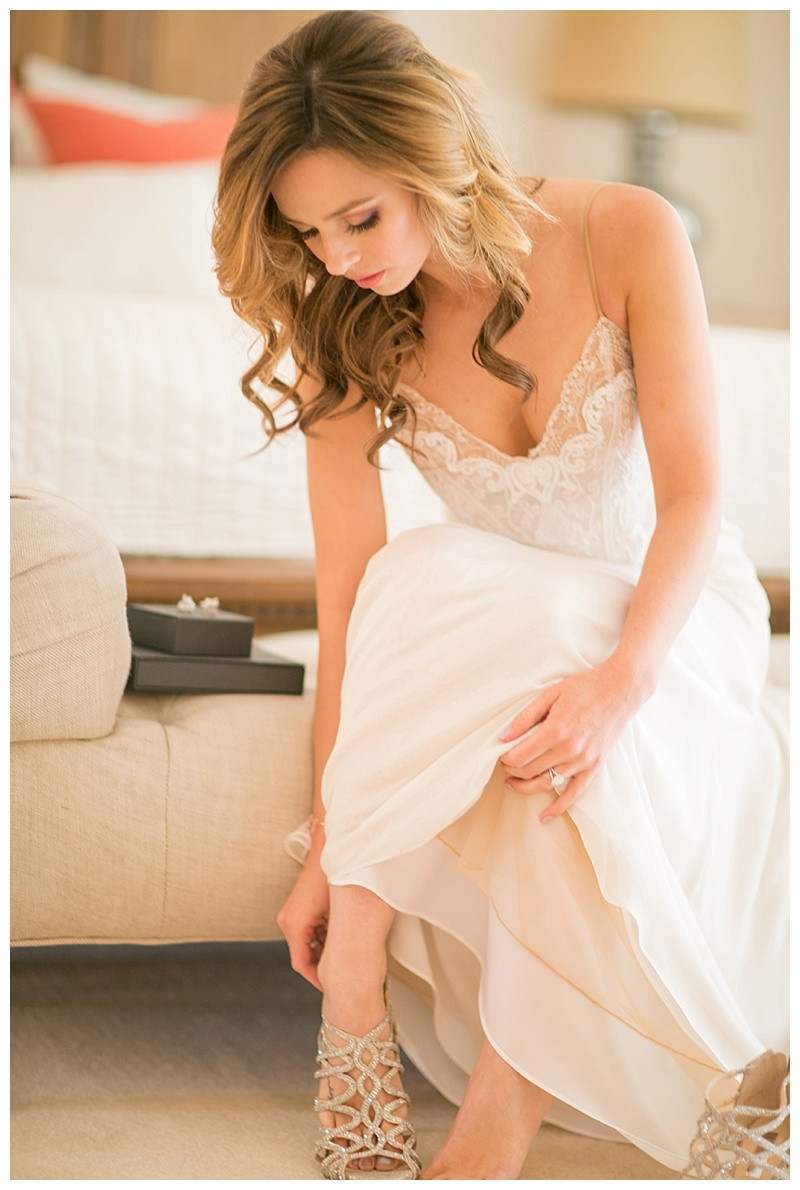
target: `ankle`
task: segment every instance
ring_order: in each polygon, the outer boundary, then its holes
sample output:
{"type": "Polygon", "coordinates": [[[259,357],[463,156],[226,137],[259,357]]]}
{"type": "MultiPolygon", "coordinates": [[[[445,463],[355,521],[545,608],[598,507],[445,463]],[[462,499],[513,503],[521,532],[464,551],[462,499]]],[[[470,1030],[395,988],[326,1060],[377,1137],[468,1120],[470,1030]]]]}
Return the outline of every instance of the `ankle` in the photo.
{"type": "Polygon", "coordinates": [[[386,1008],[381,996],[334,998],[323,995],[322,1014],[334,1031],[339,1030],[357,1037],[363,1037],[383,1021],[386,1015],[386,1008]]]}
{"type": "Polygon", "coordinates": [[[324,994],[336,997],[352,995],[363,996],[377,992],[382,1001],[387,972],[387,955],[384,947],[376,948],[370,953],[354,953],[337,948],[326,942],[317,969],[318,978],[324,994]]]}
{"type": "Polygon", "coordinates": [[[386,1004],[384,988],[384,974],[380,973],[355,977],[349,972],[337,972],[335,976],[321,981],[323,989],[322,1013],[332,1027],[357,1036],[363,1036],[383,1020],[386,1015],[386,1004]]]}

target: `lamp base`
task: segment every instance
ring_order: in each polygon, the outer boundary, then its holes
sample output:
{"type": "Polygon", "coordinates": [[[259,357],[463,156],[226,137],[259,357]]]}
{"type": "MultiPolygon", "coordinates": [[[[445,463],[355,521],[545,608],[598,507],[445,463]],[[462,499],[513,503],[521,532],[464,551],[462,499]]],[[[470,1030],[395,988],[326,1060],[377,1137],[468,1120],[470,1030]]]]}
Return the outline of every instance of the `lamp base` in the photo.
{"type": "Polygon", "coordinates": [[[691,243],[695,248],[702,237],[702,225],[699,215],[687,202],[670,191],[663,181],[664,164],[669,140],[674,136],[677,128],[677,121],[671,113],[662,109],[645,109],[632,113],[632,183],[652,190],[662,195],[676,210],[684,225],[691,243]]]}

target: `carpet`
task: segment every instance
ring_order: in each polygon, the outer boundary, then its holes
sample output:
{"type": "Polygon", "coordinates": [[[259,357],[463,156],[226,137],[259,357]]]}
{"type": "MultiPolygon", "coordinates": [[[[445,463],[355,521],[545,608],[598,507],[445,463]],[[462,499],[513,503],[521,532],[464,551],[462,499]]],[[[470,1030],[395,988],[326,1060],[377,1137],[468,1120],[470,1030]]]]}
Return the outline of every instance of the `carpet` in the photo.
{"type": "MultiPolygon", "coordinates": [[[[11,1177],[16,1180],[165,1180],[320,1179],[314,1156],[313,1067],[319,1007],[319,994],[291,970],[283,943],[163,947],[71,947],[13,951],[10,978],[11,1006],[11,1177]]],[[[531,1147],[521,1178],[535,1180],[657,1180],[677,1177],[630,1145],[588,1140],[546,1125],[531,1147]]],[[[443,1140],[456,1111],[409,1065],[406,1076],[423,1164],[427,1163],[443,1140]]]]}

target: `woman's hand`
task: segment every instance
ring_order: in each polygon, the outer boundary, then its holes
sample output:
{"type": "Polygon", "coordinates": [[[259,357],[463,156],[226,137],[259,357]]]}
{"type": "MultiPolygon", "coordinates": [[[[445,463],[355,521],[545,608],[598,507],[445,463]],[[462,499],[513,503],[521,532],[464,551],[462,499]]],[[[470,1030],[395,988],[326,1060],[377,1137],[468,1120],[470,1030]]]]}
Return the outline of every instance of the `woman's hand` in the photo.
{"type": "Polygon", "coordinates": [[[277,915],[277,923],[287,940],[290,952],[292,968],[318,989],[323,991],[317,975],[317,967],[326,939],[329,908],[329,886],[317,856],[311,853],[291,893],[277,915]]]}
{"type": "Polygon", "coordinates": [[[510,742],[531,733],[499,757],[505,773],[507,787],[521,793],[555,792],[559,796],[540,816],[541,822],[547,822],[569,809],[583,792],[629,721],[645,700],[636,691],[630,677],[612,658],[595,668],[569,677],[546,688],[518,714],[500,738],[502,742],[510,742]],[[556,776],[555,784],[551,779],[551,769],[556,776]],[[566,779],[565,787],[557,780],[566,779]]]}

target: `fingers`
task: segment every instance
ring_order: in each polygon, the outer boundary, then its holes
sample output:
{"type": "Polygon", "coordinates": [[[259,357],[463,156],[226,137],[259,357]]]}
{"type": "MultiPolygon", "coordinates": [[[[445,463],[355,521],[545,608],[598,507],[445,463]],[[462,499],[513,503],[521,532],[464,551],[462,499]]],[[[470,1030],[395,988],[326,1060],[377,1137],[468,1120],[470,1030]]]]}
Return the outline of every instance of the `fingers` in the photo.
{"type": "Polygon", "coordinates": [[[579,798],[594,774],[594,771],[585,770],[572,778],[566,788],[540,816],[540,820],[544,825],[569,810],[579,798]]]}
{"type": "Polygon", "coordinates": [[[598,769],[599,765],[594,765],[572,775],[568,766],[554,767],[553,771],[566,779],[568,783],[561,793],[554,789],[549,770],[532,778],[508,777],[505,782],[506,788],[513,792],[524,794],[531,794],[547,792],[554,794],[554,801],[540,814],[540,821],[545,824],[569,810],[579,798],[598,769]]]}
{"type": "Polygon", "coordinates": [[[317,972],[318,963],[322,948],[314,949],[310,943],[303,942],[290,947],[291,967],[321,992],[322,989],[317,972]]]}
{"type": "Polygon", "coordinates": [[[309,933],[308,928],[297,933],[289,927],[284,930],[289,947],[291,965],[293,969],[319,990],[322,991],[317,971],[317,967],[323,951],[327,934],[327,926],[324,922],[313,927],[309,933]]]}
{"type": "Polygon", "coordinates": [[[553,702],[556,695],[556,687],[550,687],[542,692],[519,712],[499,737],[500,741],[504,743],[518,739],[532,728],[538,725],[545,716],[553,702]]]}
{"type": "Polygon", "coordinates": [[[550,767],[558,768],[569,759],[574,763],[576,771],[584,766],[579,761],[591,759],[592,740],[581,720],[569,720],[555,712],[537,724],[536,729],[530,732],[499,757],[506,770],[513,775],[530,777],[547,772],[550,767]]]}
{"type": "Polygon", "coordinates": [[[513,746],[500,755],[499,759],[507,777],[531,781],[535,778],[540,782],[533,791],[541,791],[550,787],[548,776],[550,770],[570,776],[591,767],[597,758],[597,741],[593,739],[585,721],[579,714],[567,713],[563,701],[555,702],[561,697],[557,689],[551,688],[544,692],[549,700],[546,710],[543,714],[541,697],[522,710],[514,722],[520,723],[536,714],[541,714],[533,729],[529,728],[524,738],[519,736],[513,746]]]}
{"type": "Polygon", "coordinates": [[[630,712],[616,675],[601,666],[557,680],[521,709],[500,737],[501,743],[509,745],[499,758],[508,789],[525,794],[552,792],[556,797],[540,818],[545,823],[569,810],[598,770],[630,718],[630,712]],[[564,789],[557,776],[570,780],[564,789]]]}
{"type": "MultiPolygon", "coordinates": [[[[512,791],[528,794],[541,793],[559,793],[564,791],[559,788],[558,780],[554,785],[550,775],[551,770],[549,767],[532,775],[531,773],[505,770],[505,786],[512,791]]],[[[552,771],[567,781],[572,780],[572,775],[566,767],[554,767],[552,771]]]]}

